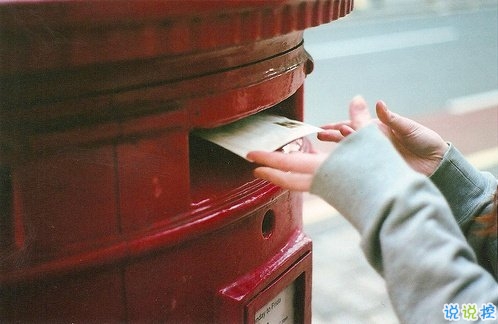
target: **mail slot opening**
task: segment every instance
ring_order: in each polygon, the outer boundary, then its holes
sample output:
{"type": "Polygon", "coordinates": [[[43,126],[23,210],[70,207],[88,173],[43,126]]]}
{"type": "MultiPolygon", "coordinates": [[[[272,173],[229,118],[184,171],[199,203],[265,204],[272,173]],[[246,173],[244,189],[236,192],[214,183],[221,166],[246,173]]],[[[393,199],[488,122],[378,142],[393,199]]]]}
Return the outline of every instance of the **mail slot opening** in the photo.
{"type": "Polygon", "coordinates": [[[210,142],[192,135],[190,137],[190,174],[191,198],[193,203],[199,203],[208,199],[219,197],[234,189],[238,188],[249,182],[254,180],[252,173],[254,166],[250,163],[242,158],[210,142]]]}
{"type": "MultiPolygon", "coordinates": [[[[236,189],[243,192],[243,187],[247,186],[256,181],[252,174],[254,165],[243,158],[213,143],[198,136],[198,130],[194,129],[189,136],[190,172],[190,191],[193,204],[197,204],[210,199],[224,196],[236,189]]],[[[299,117],[296,112],[296,100],[300,100],[300,95],[295,94],[277,105],[249,117],[260,116],[263,114],[268,114],[285,117],[291,119],[298,119],[299,117]]],[[[298,150],[303,147],[302,140],[298,140],[284,149],[298,150]]]]}

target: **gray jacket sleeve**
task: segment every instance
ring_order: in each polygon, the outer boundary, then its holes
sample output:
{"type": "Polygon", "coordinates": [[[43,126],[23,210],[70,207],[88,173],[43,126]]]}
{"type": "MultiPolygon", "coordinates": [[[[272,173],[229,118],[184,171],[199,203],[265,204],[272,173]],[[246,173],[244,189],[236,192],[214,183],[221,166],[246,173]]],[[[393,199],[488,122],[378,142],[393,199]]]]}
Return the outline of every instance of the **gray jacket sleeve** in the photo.
{"type": "Polygon", "coordinates": [[[483,227],[474,221],[480,215],[491,212],[493,205],[493,197],[497,189],[497,181],[492,174],[485,172],[481,172],[473,167],[453,145],[450,145],[449,149],[445,155],[439,167],[430,178],[442,193],[449,204],[453,214],[468,242],[472,247],[477,256],[479,263],[486,268],[498,279],[498,262],[497,257],[498,251],[498,240],[496,236],[492,237],[475,234],[483,227]]]}
{"type": "Polygon", "coordinates": [[[402,323],[444,323],[443,310],[445,303],[475,303],[479,306],[489,303],[498,304],[498,285],[492,275],[477,262],[476,256],[459,227],[446,200],[436,186],[426,177],[411,170],[376,126],[371,125],[344,139],[318,170],[313,180],[311,192],[320,196],[337,209],[362,234],[361,246],[370,264],[384,277],[393,306],[402,323]]]}

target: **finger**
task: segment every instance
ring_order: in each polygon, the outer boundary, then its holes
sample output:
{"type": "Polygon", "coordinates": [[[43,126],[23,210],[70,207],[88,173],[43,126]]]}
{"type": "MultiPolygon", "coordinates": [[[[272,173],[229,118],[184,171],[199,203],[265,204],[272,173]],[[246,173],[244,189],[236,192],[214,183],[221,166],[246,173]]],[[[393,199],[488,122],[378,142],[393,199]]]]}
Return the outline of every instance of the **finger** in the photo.
{"type": "Polygon", "coordinates": [[[339,130],[342,136],[343,135],[344,137],[348,136],[356,131],[352,128],[346,125],[345,125],[339,130]]]}
{"type": "Polygon", "coordinates": [[[378,101],[376,105],[376,113],[380,121],[384,124],[388,126],[395,132],[400,135],[404,136],[412,134],[421,125],[414,121],[408,118],[399,115],[390,111],[387,106],[383,101],[378,101]]]}
{"type": "Polygon", "coordinates": [[[254,170],[255,177],[271,182],[276,185],[289,190],[296,191],[309,191],[311,184],[313,176],[310,174],[292,173],[279,170],[267,167],[259,167],[254,170]]]}
{"type": "Polygon", "coordinates": [[[378,101],[376,104],[376,114],[379,120],[383,123],[387,125],[389,125],[391,117],[391,113],[388,109],[386,104],[382,101],[378,101]]]}
{"type": "Polygon", "coordinates": [[[281,152],[274,152],[254,151],[247,155],[248,159],[256,163],[267,166],[284,171],[289,171],[301,173],[314,173],[323,160],[322,156],[318,154],[314,154],[299,152],[295,152],[290,154],[286,154],[281,152]]]}
{"type": "Polygon", "coordinates": [[[352,126],[351,121],[351,120],[347,120],[339,122],[327,124],[321,127],[322,129],[327,130],[337,130],[344,125],[352,126]]]}
{"type": "Polygon", "coordinates": [[[339,130],[328,130],[320,132],[317,134],[317,138],[322,141],[340,142],[344,137],[339,130]]]}
{"type": "Polygon", "coordinates": [[[349,107],[349,111],[351,122],[351,127],[354,129],[358,129],[367,125],[372,119],[366,102],[363,97],[359,96],[355,96],[352,100],[349,107]]]}

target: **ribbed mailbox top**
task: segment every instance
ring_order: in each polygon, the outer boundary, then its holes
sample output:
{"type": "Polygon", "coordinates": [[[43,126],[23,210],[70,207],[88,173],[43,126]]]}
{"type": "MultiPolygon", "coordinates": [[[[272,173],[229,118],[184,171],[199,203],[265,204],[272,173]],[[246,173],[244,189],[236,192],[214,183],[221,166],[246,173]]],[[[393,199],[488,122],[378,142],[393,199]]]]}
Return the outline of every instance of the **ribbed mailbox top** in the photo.
{"type": "Polygon", "coordinates": [[[307,1],[297,0],[183,1],[134,0],[92,1],[53,0],[49,1],[0,1],[0,74],[7,75],[46,70],[142,59],[165,56],[184,55],[240,45],[285,34],[329,22],[345,15],[352,10],[354,0],[327,0],[307,1]]]}

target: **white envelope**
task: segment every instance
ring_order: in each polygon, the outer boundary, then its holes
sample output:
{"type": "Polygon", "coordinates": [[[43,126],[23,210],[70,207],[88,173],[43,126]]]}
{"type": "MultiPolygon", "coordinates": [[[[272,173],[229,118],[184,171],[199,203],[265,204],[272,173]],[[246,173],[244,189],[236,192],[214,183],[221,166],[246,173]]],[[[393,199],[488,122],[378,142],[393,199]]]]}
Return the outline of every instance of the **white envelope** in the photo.
{"type": "Polygon", "coordinates": [[[245,159],[248,152],[253,151],[274,151],[295,140],[311,134],[322,131],[322,129],[308,124],[281,116],[263,113],[260,113],[223,126],[211,129],[204,129],[195,131],[194,134],[204,139],[214,143],[240,156],[245,159]]]}

